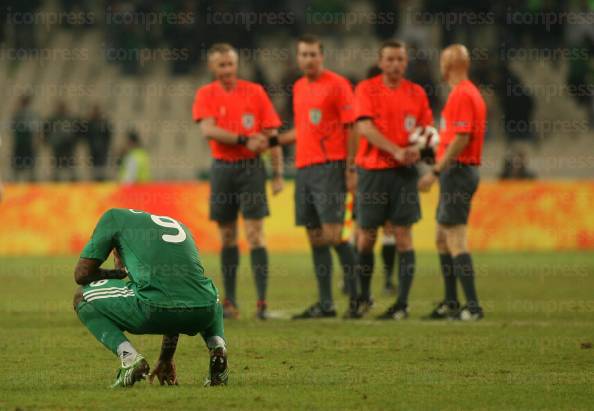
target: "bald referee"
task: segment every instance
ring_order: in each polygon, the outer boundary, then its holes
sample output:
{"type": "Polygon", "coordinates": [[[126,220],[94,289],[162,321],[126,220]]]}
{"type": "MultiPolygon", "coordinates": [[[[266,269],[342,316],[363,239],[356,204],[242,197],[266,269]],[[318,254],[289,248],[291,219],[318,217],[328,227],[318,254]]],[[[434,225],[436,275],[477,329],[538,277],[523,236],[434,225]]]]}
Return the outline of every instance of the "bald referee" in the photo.
{"type": "Polygon", "coordinates": [[[445,288],[445,299],[429,314],[428,319],[442,319],[449,318],[465,320],[480,320],[483,316],[483,311],[479,304],[474,278],[475,274],[471,257],[467,247],[467,225],[473,196],[479,184],[479,174],[486,123],[486,105],[478,89],[468,78],[470,63],[469,53],[464,45],[455,44],[445,49],[441,54],[440,67],[443,78],[452,89],[442,113],[440,134],[441,139],[437,152],[437,162],[431,171],[421,178],[419,185],[420,191],[428,191],[434,182],[439,178],[440,188],[439,203],[437,211],[437,225],[436,241],[445,288]],[[461,284],[468,304],[461,308],[457,296],[457,278],[461,284]]]}
{"type": "MultiPolygon", "coordinates": [[[[197,89],[193,109],[193,119],[200,124],[202,133],[208,140],[213,158],[210,179],[210,219],[217,222],[222,242],[221,263],[225,295],[224,314],[226,318],[239,318],[239,313],[236,293],[237,273],[239,262],[239,252],[237,244],[237,221],[240,211],[243,216],[246,236],[250,250],[251,264],[257,291],[257,317],[264,320],[267,316],[266,298],[268,271],[268,255],[264,240],[263,220],[269,213],[265,187],[267,175],[260,154],[269,147],[268,140],[275,137],[281,122],[263,86],[237,78],[238,54],[230,44],[220,43],[212,46],[208,52],[208,65],[216,80],[197,89]]],[[[282,156],[279,146],[271,149],[273,168],[272,190],[275,195],[283,189],[282,170],[282,156]]]]}

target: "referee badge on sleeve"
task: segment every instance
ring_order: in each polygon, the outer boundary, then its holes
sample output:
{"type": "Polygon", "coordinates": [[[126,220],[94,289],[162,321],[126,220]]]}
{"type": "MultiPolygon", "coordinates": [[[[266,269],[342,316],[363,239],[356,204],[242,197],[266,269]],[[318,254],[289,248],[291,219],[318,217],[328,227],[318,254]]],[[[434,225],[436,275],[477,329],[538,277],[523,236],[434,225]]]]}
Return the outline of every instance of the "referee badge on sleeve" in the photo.
{"type": "Polygon", "coordinates": [[[244,129],[249,130],[253,128],[254,127],[255,119],[253,114],[249,113],[244,113],[242,116],[242,125],[244,129]]]}
{"type": "Polygon", "coordinates": [[[316,108],[313,108],[309,110],[309,118],[310,122],[314,125],[319,125],[322,119],[322,111],[316,108]]]}

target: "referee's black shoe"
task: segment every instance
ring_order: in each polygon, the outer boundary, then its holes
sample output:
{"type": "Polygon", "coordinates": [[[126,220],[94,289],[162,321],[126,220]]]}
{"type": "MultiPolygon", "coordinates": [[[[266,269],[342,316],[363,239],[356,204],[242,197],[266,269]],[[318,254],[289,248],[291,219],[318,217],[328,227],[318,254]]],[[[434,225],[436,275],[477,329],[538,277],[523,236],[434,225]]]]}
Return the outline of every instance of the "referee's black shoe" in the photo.
{"type": "Polygon", "coordinates": [[[373,298],[369,297],[370,298],[360,297],[357,302],[358,306],[358,312],[359,312],[361,316],[365,316],[372,308],[375,304],[373,298]]]}
{"type": "Polygon", "coordinates": [[[363,315],[360,310],[359,300],[353,299],[355,300],[350,300],[349,305],[349,307],[343,316],[343,319],[359,319],[363,317],[363,315]]]}
{"type": "Polygon", "coordinates": [[[436,320],[455,319],[459,314],[460,308],[460,304],[457,302],[452,302],[448,303],[444,301],[438,303],[432,312],[422,318],[425,320],[436,320]]]}
{"type": "Polygon", "coordinates": [[[399,306],[395,304],[387,309],[384,313],[376,317],[376,319],[381,320],[398,320],[396,321],[402,320],[408,318],[408,310],[406,306],[399,306]]]}
{"type": "Polygon", "coordinates": [[[337,316],[336,310],[333,308],[325,311],[320,303],[316,303],[299,314],[297,314],[292,317],[293,320],[306,319],[332,318],[337,316]]]}
{"type": "Polygon", "coordinates": [[[476,307],[474,308],[467,306],[461,308],[458,314],[455,319],[463,321],[478,321],[484,318],[484,314],[481,307],[476,307]]]}

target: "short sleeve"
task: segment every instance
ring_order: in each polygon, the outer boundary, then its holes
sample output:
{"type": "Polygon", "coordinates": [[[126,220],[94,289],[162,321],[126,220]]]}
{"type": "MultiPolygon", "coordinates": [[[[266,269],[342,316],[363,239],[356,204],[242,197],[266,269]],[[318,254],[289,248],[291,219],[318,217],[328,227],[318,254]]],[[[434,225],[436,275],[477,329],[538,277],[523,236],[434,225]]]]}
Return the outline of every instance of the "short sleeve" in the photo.
{"type": "Polygon", "coordinates": [[[114,241],[118,232],[118,228],[113,214],[113,210],[109,210],[103,214],[96,226],[90,239],[84,248],[80,256],[82,258],[96,259],[102,262],[106,260],[115,245],[114,241]]]}
{"type": "Polygon", "coordinates": [[[207,118],[216,116],[216,112],[212,104],[212,99],[208,99],[208,88],[202,87],[197,90],[194,101],[192,109],[192,114],[193,120],[197,122],[207,118]]]}
{"type": "Polygon", "coordinates": [[[448,122],[452,128],[451,132],[455,134],[460,133],[470,133],[473,129],[473,123],[474,119],[473,112],[473,108],[471,98],[466,94],[460,93],[452,96],[451,106],[448,111],[448,122]]]}
{"type": "Polygon", "coordinates": [[[258,87],[259,91],[259,101],[261,116],[261,120],[262,128],[265,129],[276,128],[280,127],[282,123],[268,95],[262,86],[258,87]]]}
{"type": "Polygon", "coordinates": [[[361,83],[356,87],[355,94],[355,119],[359,119],[367,117],[373,118],[374,114],[371,96],[367,87],[365,87],[365,83],[361,83]]]}
{"type": "Polygon", "coordinates": [[[338,82],[337,99],[337,104],[339,112],[340,118],[342,124],[347,124],[352,123],[356,120],[355,113],[354,100],[354,96],[351,85],[347,80],[338,82]]]}
{"type": "Polygon", "coordinates": [[[418,120],[418,124],[422,126],[429,126],[433,124],[433,118],[432,111],[430,107],[429,102],[427,95],[425,91],[422,87],[419,87],[420,97],[420,104],[421,108],[419,114],[418,120]]]}

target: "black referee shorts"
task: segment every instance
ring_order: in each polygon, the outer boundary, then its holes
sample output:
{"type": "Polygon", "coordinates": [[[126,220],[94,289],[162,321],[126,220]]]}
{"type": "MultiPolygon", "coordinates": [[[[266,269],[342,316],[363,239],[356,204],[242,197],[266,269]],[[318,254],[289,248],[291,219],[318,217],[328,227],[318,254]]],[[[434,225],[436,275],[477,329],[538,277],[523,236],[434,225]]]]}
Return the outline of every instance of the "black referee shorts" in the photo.
{"type": "Polygon", "coordinates": [[[267,176],[263,161],[258,158],[230,162],[215,160],[211,166],[210,181],[210,219],[222,223],[236,221],[240,210],[244,219],[261,219],[269,215],[269,210],[266,192],[266,184],[267,176]]]}
{"type": "Polygon", "coordinates": [[[477,166],[456,163],[442,172],[439,179],[440,183],[440,188],[439,201],[436,216],[438,223],[444,225],[456,225],[467,224],[471,207],[471,201],[478,187],[479,181],[479,174],[477,166]]]}
{"type": "Polygon", "coordinates": [[[296,225],[311,228],[317,228],[324,224],[344,224],[346,193],[346,161],[330,161],[325,163],[308,166],[297,170],[295,186],[295,211],[296,225]]]}
{"type": "Polygon", "coordinates": [[[356,197],[357,205],[357,220],[358,226],[364,229],[373,229],[382,226],[387,222],[397,226],[410,226],[421,219],[421,211],[417,184],[419,177],[417,167],[399,167],[394,168],[376,170],[358,169],[357,193],[356,197]]]}

